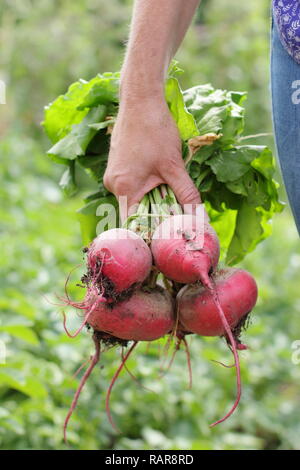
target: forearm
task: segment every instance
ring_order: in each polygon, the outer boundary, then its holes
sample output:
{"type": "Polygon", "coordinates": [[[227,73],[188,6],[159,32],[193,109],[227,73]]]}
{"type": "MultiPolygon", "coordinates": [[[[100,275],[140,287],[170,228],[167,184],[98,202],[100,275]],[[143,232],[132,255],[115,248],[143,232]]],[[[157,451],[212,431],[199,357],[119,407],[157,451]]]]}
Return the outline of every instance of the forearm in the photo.
{"type": "Polygon", "coordinates": [[[168,66],[177,49],[182,41],[200,0],[136,0],[135,3],[129,39],[125,58],[121,74],[121,100],[125,99],[132,96],[142,97],[151,94],[163,95],[164,80],[168,66]]]}
{"type": "MultiPolygon", "coordinates": [[[[118,197],[127,196],[128,208],[132,208],[137,203],[141,201],[144,195],[161,184],[168,184],[174,192],[179,203],[183,206],[187,204],[194,205],[200,203],[200,196],[186,170],[182,155],[182,146],[178,129],[164,98],[164,84],[169,63],[180,44],[191,21],[199,0],[135,0],[135,4],[129,39],[124,62],[121,73],[120,106],[111,137],[109,158],[104,177],[104,186],[118,197]]],[[[120,210],[123,219],[132,211],[121,205],[120,210]]]]}

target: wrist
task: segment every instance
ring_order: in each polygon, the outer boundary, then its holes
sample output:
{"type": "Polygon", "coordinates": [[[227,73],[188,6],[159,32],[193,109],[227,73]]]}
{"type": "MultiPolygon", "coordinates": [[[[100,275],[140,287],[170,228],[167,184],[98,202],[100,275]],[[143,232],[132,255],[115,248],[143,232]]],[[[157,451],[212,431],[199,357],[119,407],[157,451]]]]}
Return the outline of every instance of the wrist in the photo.
{"type": "Polygon", "coordinates": [[[133,66],[127,63],[124,63],[121,73],[120,88],[119,92],[120,96],[120,102],[124,102],[128,101],[130,102],[149,98],[164,101],[165,75],[164,71],[159,67],[150,68],[145,66],[139,65],[133,66]]]}
{"type": "Polygon", "coordinates": [[[140,105],[143,107],[148,103],[151,104],[155,103],[156,107],[157,106],[161,105],[166,106],[164,91],[164,85],[157,84],[146,85],[141,83],[137,84],[131,81],[121,81],[119,93],[120,95],[120,107],[136,107],[140,105]]]}

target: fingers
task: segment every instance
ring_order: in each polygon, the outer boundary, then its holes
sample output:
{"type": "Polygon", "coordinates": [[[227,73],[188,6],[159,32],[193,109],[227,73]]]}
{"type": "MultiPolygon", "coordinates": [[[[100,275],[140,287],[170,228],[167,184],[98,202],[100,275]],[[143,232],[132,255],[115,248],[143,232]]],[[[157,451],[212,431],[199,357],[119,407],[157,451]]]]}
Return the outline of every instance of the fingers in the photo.
{"type": "Polygon", "coordinates": [[[163,183],[162,178],[155,176],[150,177],[146,182],[137,176],[133,182],[131,177],[121,183],[123,184],[112,185],[108,188],[109,183],[106,185],[107,189],[113,193],[116,197],[118,199],[121,223],[123,224],[128,217],[136,213],[138,207],[145,194],[149,192],[154,188],[159,185],[163,183]]]}
{"type": "MultiPolygon", "coordinates": [[[[121,223],[123,224],[128,217],[136,212],[139,203],[139,199],[136,193],[136,185],[134,186],[130,180],[132,178],[126,177],[117,178],[111,175],[107,170],[104,175],[104,185],[110,192],[114,194],[117,199],[119,204],[119,208],[121,223]]],[[[144,196],[142,194],[141,198],[144,196]]]]}
{"type": "Polygon", "coordinates": [[[123,195],[124,196],[121,196],[117,197],[119,205],[120,217],[122,225],[123,224],[129,216],[134,214],[137,210],[138,206],[138,202],[129,204],[128,201],[128,197],[123,195]]]}
{"type": "Polygon", "coordinates": [[[192,180],[184,168],[178,167],[172,171],[169,175],[165,176],[166,182],[172,189],[178,201],[183,208],[185,213],[193,213],[198,205],[201,204],[201,199],[200,194],[194,184],[192,180]]]}
{"type": "Polygon", "coordinates": [[[162,158],[157,166],[151,169],[147,168],[146,174],[144,174],[146,168],[137,166],[126,169],[121,166],[118,170],[107,168],[104,177],[104,184],[106,188],[116,196],[119,202],[121,222],[123,223],[128,216],[135,213],[138,205],[142,199],[144,195],[160,184],[166,183],[172,188],[179,203],[183,208],[185,213],[196,213],[197,206],[202,203],[199,192],[187,172],[180,152],[174,151],[172,157],[166,158],[162,158]]]}

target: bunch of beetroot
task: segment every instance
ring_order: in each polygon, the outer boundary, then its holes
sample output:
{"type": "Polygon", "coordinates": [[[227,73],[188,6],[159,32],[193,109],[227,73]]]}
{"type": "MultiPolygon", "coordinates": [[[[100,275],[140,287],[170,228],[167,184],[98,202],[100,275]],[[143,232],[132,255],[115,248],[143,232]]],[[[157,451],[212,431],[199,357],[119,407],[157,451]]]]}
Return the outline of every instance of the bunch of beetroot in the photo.
{"type": "Polygon", "coordinates": [[[87,271],[82,280],[86,290],[85,299],[80,303],[73,302],[67,295],[66,303],[84,311],[84,317],[81,327],[72,335],[68,332],[64,316],[64,325],[68,336],[76,336],[85,325],[93,329],[93,338],[95,345],[95,353],[80,383],[65,422],[65,439],[67,425],[78,399],[81,390],[92,370],[99,360],[102,344],[117,344],[127,347],[128,341],[132,343],[113,378],[107,394],[106,407],[110,421],[113,425],[109,407],[110,392],[127,359],[139,341],[153,341],[168,335],[177,339],[175,351],[183,340],[186,347],[185,334],[225,337],[232,351],[237,375],[237,396],[233,406],[226,416],[215,423],[225,420],[237,407],[241,393],[240,369],[238,351],[247,347],[240,342],[239,336],[241,329],[257,298],[257,286],[250,274],[244,270],[231,268],[218,269],[220,250],[218,237],[210,224],[203,208],[198,208],[191,214],[184,214],[169,187],[161,186],[145,196],[136,214],[130,217],[123,228],[114,228],[100,234],[86,249],[87,271]]]}
{"type": "MultiPolygon", "coordinates": [[[[89,81],[79,80],[72,84],[64,95],[59,96],[45,108],[44,128],[52,143],[47,155],[55,162],[65,167],[59,184],[68,197],[84,187],[83,178],[75,178],[82,170],[97,183],[97,191],[85,196],[85,205],[77,212],[86,253],[87,270],[82,279],[85,295],[82,302],[73,302],[66,291],[65,303],[79,309],[83,315],[82,324],[74,334],[69,333],[64,315],[64,325],[68,335],[77,336],[85,325],[92,330],[95,352],[77,390],[65,423],[65,429],[77,402],[81,390],[100,357],[100,353],[112,345],[130,346],[112,380],[107,395],[106,406],[110,421],[109,400],[112,387],[131,353],[139,341],[154,341],[167,335],[167,345],[176,340],[169,367],[181,345],[185,347],[190,372],[191,366],[186,335],[219,336],[224,337],[234,356],[234,363],[237,379],[237,396],[233,407],[221,421],[231,415],[240,400],[241,384],[238,351],[247,348],[240,340],[240,333],[257,298],[257,286],[251,275],[243,270],[219,266],[219,241],[203,210],[193,212],[179,206],[172,191],[164,185],[154,189],[143,198],[136,213],[129,218],[123,226],[116,224],[98,236],[97,225],[103,217],[100,209],[112,205],[111,215],[115,213],[116,198],[103,187],[103,178],[110,148],[110,134],[118,113],[120,72],[97,74],[89,81]]],[[[278,198],[278,185],[274,179],[275,163],[271,150],[263,145],[244,144],[242,140],[256,137],[242,135],[244,127],[244,100],[247,93],[215,89],[209,84],[197,85],[182,92],[177,77],[183,71],[172,61],[165,84],[165,98],[179,131],[182,145],[182,156],[189,174],[200,193],[220,239],[224,258],[228,264],[238,263],[264,239],[270,234],[268,220],[284,208],[278,198]]]]}

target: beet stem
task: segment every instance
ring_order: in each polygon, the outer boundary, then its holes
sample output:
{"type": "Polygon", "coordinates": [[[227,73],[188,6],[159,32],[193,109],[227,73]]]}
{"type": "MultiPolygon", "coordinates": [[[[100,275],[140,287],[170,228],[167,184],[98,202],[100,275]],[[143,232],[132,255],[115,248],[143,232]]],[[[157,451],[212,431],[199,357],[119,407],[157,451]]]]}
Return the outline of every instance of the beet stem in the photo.
{"type": "Polygon", "coordinates": [[[120,431],[115,424],[112,417],[110,410],[110,398],[112,389],[116,381],[126,362],[128,358],[138,343],[137,341],[134,341],[132,345],[122,360],[121,364],[120,365],[116,371],[112,379],[106,394],[106,400],[105,404],[106,408],[106,412],[110,423],[113,428],[116,432],[121,433],[120,431]]]}
{"type": "Polygon", "coordinates": [[[76,391],[68,413],[64,422],[63,430],[64,440],[66,444],[68,443],[67,438],[67,429],[68,423],[72,415],[74,410],[76,407],[80,394],[84,386],[92,371],[96,365],[99,361],[100,357],[100,343],[95,334],[93,335],[93,339],[95,346],[95,352],[90,365],[83,376],[78,387],[76,391]]]}

